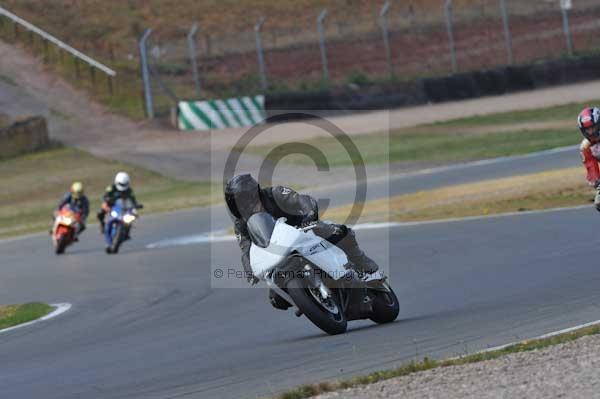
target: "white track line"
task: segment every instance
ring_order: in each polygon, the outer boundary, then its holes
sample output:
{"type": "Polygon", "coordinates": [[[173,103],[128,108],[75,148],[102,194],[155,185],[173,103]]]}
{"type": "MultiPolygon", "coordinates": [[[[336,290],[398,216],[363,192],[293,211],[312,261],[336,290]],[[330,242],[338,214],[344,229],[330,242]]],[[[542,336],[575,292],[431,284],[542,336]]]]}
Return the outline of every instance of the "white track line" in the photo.
{"type": "MultiPolygon", "coordinates": [[[[491,158],[475,161],[465,162],[407,172],[401,172],[388,174],[383,176],[373,177],[368,179],[368,183],[378,183],[384,181],[392,182],[396,181],[420,176],[424,176],[483,166],[487,166],[497,164],[529,159],[578,150],[580,145],[571,145],[527,154],[507,156],[491,158]]],[[[310,192],[317,193],[353,186],[355,183],[340,182],[340,183],[329,184],[325,187],[313,187],[310,192]]]]}
{"type": "Polygon", "coordinates": [[[220,231],[180,237],[160,241],[146,245],[145,248],[150,249],[156,249],[180,246],[194,245],[198,244],[219,242],[234,241],[236,236],[226,234],[226,230],[220,231]]]}
{"type": "MultiPolygon", "coordinates": [[[[571,151],[578,149],[579,145],[574,145],[536,152],[522,155],[499,157],[439,167],[409,172],[388,175],[369,179],[370,182],[375,182],[387,180],[391,181],[404,179],[416,176],[427,175],[455,170],[507,162],[538,157],[571,151]]],[[[0,239],[0,244],[9,243],[26,239],[40,237],[48,234],[44,232],[2,239],[0,239]]],[[[318,192],[322,190],[350,186],[350,184],[344,183],[334,184],[312,190],[314,192],[318,192]]],[[[164,216],[166,214],[176,214],[181,211],[185,212],[190,210],[188,208],[180,211],[173,211],[145,216],[145,218],[164,216]]],[[[203,242],[207,242],[205,238],[203,242]]]]}
{"type": "Polygon", "coordinates": [[[530,215],[569,211],[588,209],[594,209],[589,205],[578,205],[579,206],[553,208],[541,210],[523,211],[508,212],[490,215],[484,215],[456,218],[451,218],[425,221],[405,222],[368,223],[356,225],[352,227],[355,230],[364,230],[382,228],[404,227],[419,226],[423,225],[436,224],[460,222],[493,219],[515,216],[530,215]]]}
{"type": "Polygon", "coordinates": [[[491,165],[519,160],[529,159],[534,158],[566,152],[568,152],[579,149],[579,145],[573,145],[571,146],[561,147],[527,154],[510,156],[499,157],[451,165],[427,169],[390,176],[391,179],[416,176],[437,173],[472,167],[491,165]]]}
{"type": "MultiPolygon", "coordinates": [[[[409,227],[425,225],[473,221],[491,219],[495,219],[514,216],[519,216],[539,214],[587,209],[593,209],[588,205],[580,205],[580,206],[556,208],[541,210],[502,213],[500,214],[475,216],[460,218],[452,218],[426,221],[406,222],[363,223],[352,226],[353,230],[369,230],[386,228],[409,227]]],[[[215,232],[179,237],[160,241],[146,245],[145,248],[150,249],[155,249],[211,243],[234,241],[236,236],[226,234],[224,230],[215,232]]]]}
{"type": "Polygon", "coordinates": [[[0,330],[0,334],[20,328],[32,325],[40,322],[45,321],[58,316],[62,314],[71,309],[72,305],[69,303],[60,303],[56,304],[51,304],[52,307],[56,307],[56,309],[52,312],[47,315],[35,320],[4,329],[0,330]]]}

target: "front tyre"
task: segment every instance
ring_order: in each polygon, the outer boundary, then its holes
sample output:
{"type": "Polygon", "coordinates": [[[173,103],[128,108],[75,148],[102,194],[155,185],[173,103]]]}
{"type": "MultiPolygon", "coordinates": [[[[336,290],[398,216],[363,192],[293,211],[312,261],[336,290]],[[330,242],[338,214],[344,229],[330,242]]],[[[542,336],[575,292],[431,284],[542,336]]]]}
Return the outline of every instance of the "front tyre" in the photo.
{"type": "Polygon", "coordinates": [[[333,335],[344,333],[347,328],[347,321],[340,306],[334,298],[329,298],[324,301],[320,296],[317,290],[308,287],[306,279],[301,278],[290,280],[287,285],[288,293],[303,314],[315,325],[328,334],[333,335]]]}
{"type": "Polygon", "coordinates": [[[379,324],[383,324],[393,322],[397,317],[399,313],[399,302],[392,288],[387,283],[383,283],[385,290],[380,290],[370,289],[369,294],[373,296],[373,310],[370,319],[379,324]]]}
{"type": "Polygon", "coordinates": [[[110,252],[106,253],[116,254],[118,253],[120,246],[123,241],[123,227],[121,224],[117,224],[117,225],[114,230],[114,233],[112,239],[112,244],[110,247],[110,252]]]}
{"type": "Polygon", "coordinates": [[[65,235],[59,235],[61,236],[57,237],[55,247],[55,251],[56,255],[59,255],[64,254],[67,244],[67,239],[65,235]]]}

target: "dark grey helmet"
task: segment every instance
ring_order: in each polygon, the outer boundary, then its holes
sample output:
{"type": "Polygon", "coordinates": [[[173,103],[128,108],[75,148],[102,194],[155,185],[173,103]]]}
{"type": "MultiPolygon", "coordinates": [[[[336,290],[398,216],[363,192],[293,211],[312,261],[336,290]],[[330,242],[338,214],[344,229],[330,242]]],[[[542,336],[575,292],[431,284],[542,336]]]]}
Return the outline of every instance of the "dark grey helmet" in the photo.
{"type": "Polygon", "coordinates": [[[225,200],[230,213],[237,218],[242,218],[242,215],[250,216],[248,211],[252,210],[260,199],[260,195],[259,193],[260,187],[258,183],[249,173],[236,175],[227,182],[224,189],[225,200]]]}

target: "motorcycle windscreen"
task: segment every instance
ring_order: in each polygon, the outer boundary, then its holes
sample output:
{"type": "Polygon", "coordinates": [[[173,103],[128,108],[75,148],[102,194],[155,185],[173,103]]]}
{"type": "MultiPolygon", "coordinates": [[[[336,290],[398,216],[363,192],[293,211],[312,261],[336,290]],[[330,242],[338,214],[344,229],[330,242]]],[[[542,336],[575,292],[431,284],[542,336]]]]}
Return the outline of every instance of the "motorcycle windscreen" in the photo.
{"type": "Polygon", "coordinates": [[[123,212],[134,208],[134,205],[132,200],[128,198],[120,198],[115,201],[115,202],[113,206],[113,209],[118,209],[119,212],[123,212]]]}
{"type": "Polygon", "coordinates": [[[262,248],[268,248],[274,228],[276,223],[274,218],[269,214],[265,212],[261,212],[253,215],[248,219],[247,224],[248,232],[252,242],[256,245],[262,248]]]}

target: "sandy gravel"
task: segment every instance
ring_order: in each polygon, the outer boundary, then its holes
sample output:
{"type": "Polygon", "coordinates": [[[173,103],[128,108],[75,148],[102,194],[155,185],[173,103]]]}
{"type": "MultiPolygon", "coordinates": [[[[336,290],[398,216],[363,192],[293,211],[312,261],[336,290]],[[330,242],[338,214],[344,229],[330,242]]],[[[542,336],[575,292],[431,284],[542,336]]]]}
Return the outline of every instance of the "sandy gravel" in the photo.
{"type": "Polygon", "coordinates": [[[314,397],[320,399],[344,398],[349,399],[394,398],[411,399],[438,398],[600,398],[600,336],[587,336],[572,342],[535,351],[512,354],[493,360],[465,365],[439,368],[389,380],[358,388],[324,394],[314,397]]]}

